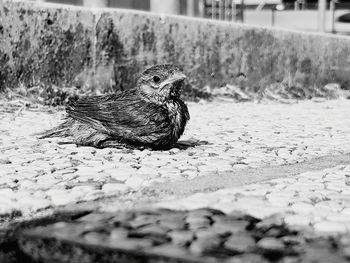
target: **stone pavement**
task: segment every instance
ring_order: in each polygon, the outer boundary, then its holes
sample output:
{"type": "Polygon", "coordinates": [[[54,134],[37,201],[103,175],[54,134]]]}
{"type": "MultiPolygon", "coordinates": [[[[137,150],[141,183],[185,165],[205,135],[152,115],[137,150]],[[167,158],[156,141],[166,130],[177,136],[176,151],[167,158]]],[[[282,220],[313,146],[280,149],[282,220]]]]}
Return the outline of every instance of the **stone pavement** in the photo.
{"type": "MultiPolygon", "coordinates": [[[[142,198],[142,192],[156,186],[160,188],[174,182],[180,182],[177,188],[185,188],[203,175],[211,176],[219,181],[221,175],[233,175],[241,171],[269,166],[279,166],[311,161],[315,158],[327,156],[343,156],[350,153],[350,126],[348,120],[350,101],[338,100],[336,101],[304,101],[292,104],[277,104],[233,103],[229,101],[218,101],[207,103],[189,104],[191,119],[184,135],[180,140],[187,143],[188,149],[174,148],[168,151],[159,151],[119,149],[96,149],[88,147],[77,147],[71,144],[56,144],[63,139],[39,140],[33,135],[57,124],[64,115],[63,111],[52,109],[48,111],[41,108],[18,111],[17,113],[3,111],[0,116],[0,129],[2,135],[0,139],[0,218],[4,220],[16,217],[32,218],[40,212],[44,212],[56,207],[95,200],[101,204],[107,200],[118,201],[110,209],[117,210],[123,207],[122,201],[127,199],[131,206],[142,198]]],[[[344,165],[333,168],[331,163],[329,169],[303,173],[297,176],[285,178],[204,194],[199,193],[182,200],[173,200],[176,196],[155,197],[154,201],[164,201],[158,206],[190,209],[208,205],[226,211],[239,209],[251,213],[260,218],[275,212],[283,213],[286,223],[298,226],[312,226],[317,230],[334,233],[344,233],[348,231],[350,223],[347,218],[350,207],[348,203],[350,191],[345,181],[349,167],[344,165]]],[[[262,181],[257,174],[255,181],[262,181]]]]}
{"type": "Polygon", "coordinates": [[[237,212],[225,214],[218,210],[210,209],[202,209],[187,211],[175,211],[164,209],[146,209],[142,208],[114,213],[90,213],[68,221],[62,221],[47,225],[43,225],[22,231],[19,237],[19,247],[38,262],[91,263],[97,262],[102,263],[119,262],[132,263],[157,262],[198,263],[216,263],[220,262],[229,263],[307,263],[311,262],[340,263],[350,259],[350,239],[346,237],[337,238],[321,237],[310,232],[290,230],[279,216],[274,216],[262,220],[237,212]]]}
{"type": "Polygon", "coordinates": [[[291,228],[296,230],[313,228],[318,233],[322,235],[331,235],[348,234],[350,231],[350,165],[326,169],[320,171],[306,172],[294,177],[269,180],[261,183],[245,185],[240,187],[229,188],[210,193],[198,193],[183,199],[157,203],[156,207],[180,210],[190,210],[202,208],[211,208],[220,210],[228,214],[238,211],[251,215],[257,218],[262,219],[278,214],[285,223],[291,228]]]}

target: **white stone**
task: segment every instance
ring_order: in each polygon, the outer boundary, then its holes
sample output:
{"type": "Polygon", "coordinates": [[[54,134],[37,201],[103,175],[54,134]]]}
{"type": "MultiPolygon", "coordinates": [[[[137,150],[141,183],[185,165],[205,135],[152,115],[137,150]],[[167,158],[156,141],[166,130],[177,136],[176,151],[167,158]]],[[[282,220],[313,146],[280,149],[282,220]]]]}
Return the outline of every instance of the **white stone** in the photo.
{"type": "Polygon", "coordinates": [[[329,211],[337,212],[341,211],[344,207],[344,205],[335,200],[326,200],[328,201],[323,201],[316,204],[315,203],[315,208],[318,209],[331,210],[329,211]]]}
{"type": "Polygon", "coordinates": [[[71,203],[75,201],[75,196],[74,196],[69,192],[71,191],[60,189],[51,189],[53,190],[48,190],[46,193],[50,198],[53,204],[53,205],[58,206],[65,205],[71,203]]]}
{"type": "Polygon", "coordinates": [[[73,187],[71,190],[71,194],[82,195],[83,195],[90,192],[94,191],[96,188],[94,186],[90,185],[80,185],[73,187]]]}
{"type": "Polygon", "coordinates": [[[232,171],[232,166],[228,164],[223,164],[225,165],[221,165],[217,166],[218,173],[219,172],[227,172],[232,171]]]}
{"type": "Polygon", "coordinates": [[[181,173],[181,175],[182,177],[190,180],[196,178],[198,176],[198,172],[195,170],[187,170],[181,173]]]}
{"type": "Polygon", "coordinates": [[[26,198],[21,198],[17,200],[17,203],[20,210],[28,210],[32,212],[50,207],[51,206],[51,202],[48,200],[44,198],[40,198],[33,196],[26,198]]]}
{"type": "Polygon", "coordinates": [[[310,218],[304,215],[287,215],[284,217],[284,221],[287,225],[294,226],[305,226],[305,227],[310,225],[311,223],[311,222],[310,218]]]}
{"type": "Polygon", "coordinates": [[[18,168],[17,176],[21,177],[22,178],[30,178],[28,179],[35,178],[38,174],[38,172],[33,169],[23,168],[19,169],[18,168]]]}
{"type": "Polygon", "coordinates": [[[87,193],[82,197],[84,198],[81,198],[81,201],[87,201],[100,199],[104,197],[106,197],[106,193],[104,191],[95,189],[96,190],[93,190],[87,193]]]}
{"type": "Polygon", "coordinates": [[[327,221],[324,221],[316,223],[315,222],[314,227],[315,231],[322,233],[334,235],[339,234],[343,234],[347,233],[347,228],[345,224],[340,222],[333,222],[327,221]]]}
{"type": "Polygon", "coordinates": [[[65,170],[65,172],[63,173],[57,173],[57,175],[60,175],[63,181],[70,181],[79,177],[75,172],[75,170],[65,170]]]}
{"type": "Polygon", "coordinates": [[[9,214],[14,210],[18,207],[12,202],[5,202],[7,203],[0,202],[0,215],[4,215],[9,214]]]}
{"type": "Polygon", "coordinates": [[[321,183],[309,182],[311,183],[295,183],[291,185],[286,187],[286,190],[306,191],[315,190],[324,189],[324,185],[321,183]]]}
{"type": "Polygon", "coordinates": [[[38,188],[35,182],[31,180],[27,179],[23,179],[25,180],[20,180],[19,184],[21,189],[38,189],[38,188]]]}
{"type": "Polygon", "coordinates": [[[131,176],[130,178],[125,181],[125,185],[133,189],[136,189],[141,187],[145,180],[145,179],[139,176],[131,176]]]}
{"type": "Polygon", "coordinates": [[[301,198],[305,198],[309,200],[309,201],[313,200],[311,201],[321,201],[323,197],[322,194],[320,194],[317,190],[315,191],[303,191],[298,193],[298,197],[301,198]]]}
{"type": "Polygon", "coordinates": [[[293,199],[297,192],[295,191],[290,191],[282,189],[276,189],[275,185],[272,185],[272,189],[270,193],[265,197],[273,199],[283,198],[286,198],[293,199]]]}
{"type": "Polygon", "coordinates": [[[304,202],[295,202],[297,203],[293,203],[288,209],[298,214],[300,213],[303,214],[307,214],[312,213],[313,209],[314,211],[314,206],[312,204],[304,202]]]}
{"type": "Polygon", "coordinates": [[[41,190],[38,190],[36,191],[32,194],[33,196],[38,198],[45,199],[47,197],[47,193],[46,195],[45,191],[41,190]]]}
{"type": "Polygon", "coordinates": [[[163,184],[168,182],[170,181],[166,178],[159,177],[159,178],[150,179],[149,182],[150,185],[157,184],[163,184]]]}
{"type": "Polygon", "coordinates": [[[242,196],[237,197],[237,202],[239,202],[248,206],[264,206],[268,205],[268,203],[265,199],[264,201],[262,196],[256,196],[250,195],[252,196],[242,196]]]}
{"type": "Polygon", "coordinates": [[[273,206],[277,206],[286,207],[293,201],[292,198],[283,196],[274,195],[272,196],[268,196],[268,200],[273,206]]]}
{"type": "Polygon", "coordinates": [[[104,184],[102,188],[102,191],[107,193],[108,195],[113,194],[117,195],[120,194],[124,193],[130,190],[130,186],[124,185],[126,184],[114,183],[106,183],[108,184],[104,184]]]}
{"type": "Polygon", "coordinates": [[[225,213],[230,213],[235,210],[243,210],[240,205],[239,203],[233,201],[231,202],[227,201],[225,202],[221,202],[209,204],[211,208],[219,210],[225,213]]]}
{"type": "MultiPolygon", "coordinates": [[[[54,162],[51,166],[52,169],[59,170],[66,169],[72,167],[72,164],[66,161],[67,162],[62,163],[58,163],[54,162]]],[[[41,165],[40,167],[42,167],[41,165]]]]}
{"type": "Polygon", "coordinates": [[[217,169],[218,170],[215,164],[208,164],[206,165],[202,165],[198,166],[198,169],[200,173],[217,173],[217,169]]]}
{"type": "Polygon", "coordinates": [[[341,214],[350,218],[350,207],[346,207],[348,208],[344,208],[341,212],[341,214]]]}
{"type": "Polygon", "coordinates": [[[338,182],[334,181],[325,183],[327,189],[332,190],[341,191],[347,189],[349,186],[346,185],[343,179],[342,181],[338,182]]]}
{"type": "Polygon", "coordinates": [[[113,178],[115,179],[123,182],[129,179],[132,175],[136,174],[136,172],[137,170],[130,167],[117,167],[119,168],[114,168],[106,169],[104,172],[108,174],[113,178]]]}
{"type": "Polygon", "coordinates": [[[10,188],[2,188],[4,189],[0,189],[0,198],[1,200],[5,198],[11,198],[15,196],[15,192],[10,188]]]}
{"type": "Polygon", "coordinates": [[[172,154],[176,154],[180,152],[180,149],[176,148],[173,148],[169,150],[169,153],[172,154]]]}
{"type": "Polygon", "coordinates": [[[143,174],[156,175],[158,174],[158,168],[155,166],[146,165],[142,165],[140,169],[137,170],[138,175],[139,174],[143,174]]]}
{"type": "Polygon", "coordinates": [[[350,223],[350,218],[349,216],[344,214],[345,213],[335,213],[331,214],[327,216],[327,220],[331,221],[340,222],[345,222],[350,223]]]}
{"type": "Polygon", "coordinates": [[[256,206],[250,206],[246,207],[245,211],[249,214],[257,218],[262,219],[266,218],[273,215],[274,214],[278,213],[282,213],[286,211],[286,209],[282,209],[281,207],[267,206],[269,205],[263,206],[258,205],[256,206]]]}
{"type": "Polygon", "coordinates": [[[324,174],[324,172],[322,171],[309,171],[311,172],[306,172],[299,175],[299,176],[303,178],[314,179],[322,179],[322,178],[324,174]]]}
{"type": "Polygon", "coordinates": [[[261,196],[262,199],[264,199],[264,196],[270,192],[270,188],[263,185],[259,186],[258,184],[258,186],[255,190],[251,191],[253,190],[244,190],[242,193],[247,196],[261,196]]]}
{"type": "Polygon", "coordinates": [[[101,168],[99,166],[95,167],[85,166],[81,165],[74,168],[79,169],[75,172],[79,175],[85,175],[96,174],[100,172],[101,170],[101,168]]]}

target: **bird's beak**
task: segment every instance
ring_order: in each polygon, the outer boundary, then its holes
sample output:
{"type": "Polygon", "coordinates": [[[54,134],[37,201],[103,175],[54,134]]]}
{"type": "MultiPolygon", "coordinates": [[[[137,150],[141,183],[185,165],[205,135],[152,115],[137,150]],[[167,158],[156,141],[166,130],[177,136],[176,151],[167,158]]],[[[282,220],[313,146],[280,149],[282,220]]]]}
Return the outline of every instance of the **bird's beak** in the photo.
{"type": "Polygon", "coordinates": [[[168,85],[169,84],[173,84],[173,83],[185,80],[188,77],[182,73],[176,73],[172,75],[162,83],[160,88],[162,89],[168,85]]]}

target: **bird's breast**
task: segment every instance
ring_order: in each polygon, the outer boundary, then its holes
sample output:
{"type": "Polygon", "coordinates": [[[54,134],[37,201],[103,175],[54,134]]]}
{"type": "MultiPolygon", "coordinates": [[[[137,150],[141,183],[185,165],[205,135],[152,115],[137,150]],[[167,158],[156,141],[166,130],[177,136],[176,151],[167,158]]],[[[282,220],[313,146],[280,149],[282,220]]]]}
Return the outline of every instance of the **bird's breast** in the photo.
{"type": "Polygon", "coordinates": [[[171,101],[167,103],[167,107],[169,114],[169,118],[172,130],[172,135],[175,139],[176,140],[181,136],[184,131],[185,126],[187,121],[186,112],[188,114],[186,105],[184,103],[183,106],[180,102],[176,101],[171,101]]]}

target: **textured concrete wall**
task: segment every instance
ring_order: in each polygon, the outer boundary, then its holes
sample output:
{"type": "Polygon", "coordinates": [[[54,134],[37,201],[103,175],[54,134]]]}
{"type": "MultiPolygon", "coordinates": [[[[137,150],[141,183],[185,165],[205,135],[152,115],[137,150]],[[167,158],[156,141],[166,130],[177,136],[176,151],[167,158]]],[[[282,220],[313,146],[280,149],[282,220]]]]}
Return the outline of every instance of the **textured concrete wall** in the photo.
{"type": "Polygon", "coordinates": [[[14,2],[5,2],[3,7],[0,11],[1,20],[0,29],[0,84],[2,89],[4,86],[11,87],[19,84],[23,84],[29,87],[39,84],[69,85],[74,77],[81,72],[84,68],[92,66],[93,31],[94,16],[89,12],[85,11],[81,11],[77,9],[73,12],[67,9],[57,9],[35,8],[34,5],[14,2]]]}
{"type": "Polygon", "coordinates": [[[0,37],[0,74],[1,88],[7,86],[11,88],[21,83],[29,87],[40,84],[51,84],[68,86],[74,83],[87,81],[94,70],[108,73],[100,75],[113,79],[108,86],[125,89],[133,85],[134,75],[148,65],[159,63],[175,63],[182,67],[195,87],[202,88],[207,85],[215,87],[238,82],[236,75],[241,72],[248,76],[245,84],[257,90],[266,85],[283,81],[292,85],[296,82],[306,87],[319,87],[331,82],[336,82],[348,88],[350,77],[350,38],[267,29],[220,22],[178,17],[164,17],[147,13],[122,10],[103,10],[96,12],[85,9],[51,6],[41,7],[28,3],[5,2],[1,12],[0,37]]]}

